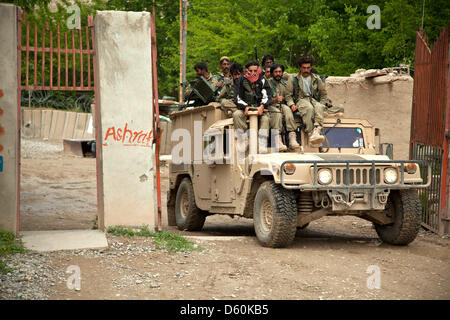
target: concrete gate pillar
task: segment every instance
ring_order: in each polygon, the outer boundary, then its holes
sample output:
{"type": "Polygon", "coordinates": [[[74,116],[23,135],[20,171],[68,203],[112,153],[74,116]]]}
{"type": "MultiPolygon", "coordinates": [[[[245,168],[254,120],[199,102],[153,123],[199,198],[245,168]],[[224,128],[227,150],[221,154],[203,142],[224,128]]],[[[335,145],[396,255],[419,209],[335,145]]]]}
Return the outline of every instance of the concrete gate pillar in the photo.
{"type": "Polygon", "coordinates": [[[101,229],[116,225],[131,226],[148,225],[150,229],[155,229],[156,206],[155,201],[153,148],[152,150],[153,126],[151,44],[150,13],[144,12],[98,11],[94,22],[95,32],[96,66],[98,116],[97,123],[99,157],[98,155],[99,193],[99,225],[101,229]]]}
{"type": "Polygon", "coordinates": [[[19,205],[19,162],[20,158],[19,147],[20,146],[18,100],[18,72],[17,49],[17,7],[9,4],[0,4],[0,229],[18,233],[19,205]]]}

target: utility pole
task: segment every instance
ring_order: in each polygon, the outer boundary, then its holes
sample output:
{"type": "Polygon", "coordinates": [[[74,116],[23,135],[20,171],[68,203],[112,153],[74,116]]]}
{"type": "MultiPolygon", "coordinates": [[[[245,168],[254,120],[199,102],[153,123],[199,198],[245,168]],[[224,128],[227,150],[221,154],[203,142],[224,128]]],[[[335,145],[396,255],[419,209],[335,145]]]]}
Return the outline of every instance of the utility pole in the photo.
{"type": "Polygon", "coordinates": [[[187,10],[188,4],[187,0],[180,0],[180,74],[179,97],[179,103],[182,104],[184,99],[183,94],[183,89],[182,84],[186,82],[186,60],[187,38],[187,10]]]}

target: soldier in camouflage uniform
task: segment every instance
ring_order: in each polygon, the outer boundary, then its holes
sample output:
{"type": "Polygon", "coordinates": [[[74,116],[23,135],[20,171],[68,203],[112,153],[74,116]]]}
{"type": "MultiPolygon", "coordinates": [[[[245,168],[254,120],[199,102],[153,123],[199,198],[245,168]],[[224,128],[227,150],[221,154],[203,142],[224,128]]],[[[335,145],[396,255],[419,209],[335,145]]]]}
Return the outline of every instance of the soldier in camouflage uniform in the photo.
{"type": "MultiPolygon", "coordinates": [[[[264,71],[264,73],[265,77],[267,72],[271,73],[269,72],[271,71],[267,71],[267,68],[270,68],[274,63],[274,57],[270,54],[265,54],[262,59],[262,60],[261,64],[264,71]]],[[[287,73],[285,71],[283,74],[283,79],[287,81],[290,75],[290,74],[287,73]]],[[[272,76],[268,75],[267,76],[268,79],[272,76]]]]}
{"type": "MultiPolygon", "coordinates": [[[[195,64],[194,69],[196,73],[197,78],[203,77],[213,88],[213,90],[217,92],[217,86],[218,80],[217,76],[212,76],[210,72],[208,72],[208,68],[205,62],[197,62],[199,63],[195,64]]],[[[185,93],[185,97],[189,97],[192,92],[192,88],[189,84],[186,88],[185,93]]]]}
{"type": "Polygon", "coordinates": [[[300,71],[297,75],[291,77],[288,81],[285,94],[286,102],[293,112],[299,109],[303,122],[306,125],[305,132],[308,136],[309,143],[313,147],[319,146],[324,142],[324,137],[321,133],[323,122],[324,111],[328,102],[325,85],[317,75],[311,73],[312,59],[303,57],[299,59],[298,64],[300,71]]]}
{"type": "MultiPolygon", "coordinates": [[[[282,64],[275,63],[270,67],[270,72],[272,76],[269,80],[269,84],[271,85],[273,95],[272,98],[272,103],[269,108],[269,110],[278,111],[283,113],[285,117],[286,129],[289,134],[289,147],[295,151],[300,151],[300,146],[297,141],[296,136],[296,131],[297,127],[292,110],[286,105],[285,94],[287,84],[287,80],[283,79],[284,67],[282,64]]],[[[284,151],[288,149],[281,141],[280,147],[280,151],[284,151]]],[[[281,127],[280,133],[282,129],[281,127]]]]}
{"type": "Polygon", "coordinates": [[[236,104],[234,103],[235,85],[243,72],[243,66],[238,63],[233,63],[230,67],[230,73],[233,80],[232,82],[225,82],[222,89],[220,91],[218,97],[218,101],[220,102],[222,110],[227,110],[227,108],[236,108],[236,104]]]}
{"type": "Polygon", "coordinates": [[[220,58],[220,67],[222,71],[215,75],[214,84],[214,85],[220,89],[221,88],[225,85],[231,84],[232,82],[232,78],[230,70],[230,59],[226,56],[224,56],[220,58]]]}

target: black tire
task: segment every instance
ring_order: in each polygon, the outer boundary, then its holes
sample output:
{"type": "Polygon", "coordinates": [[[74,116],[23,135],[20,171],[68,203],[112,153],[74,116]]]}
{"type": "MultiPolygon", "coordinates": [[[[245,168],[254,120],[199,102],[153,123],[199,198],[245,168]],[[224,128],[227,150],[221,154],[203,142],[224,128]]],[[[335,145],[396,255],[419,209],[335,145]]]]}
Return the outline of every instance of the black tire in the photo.
{"type": "Polygon", "coordinates": [[[197,231],[201,230],[204,224],[206,217],[205,212],[196,206],[194,192],[192,184],[190,178],[184,178],[181,182],[178,188],[176,196],[175,207],[175,214],[176,222],[178,229],[182,230],[193,231],[197,231]]]}
{"type": "Polygon", "coordinates": [[[383,242],[394,245],[406,245],[412,242],[416,237],[420,229],[421,223],[421,208],[417,192],[416,190],[403,190],[401,191],[395,190],[390,193],[385,212],[394,219],[394,223],[387,225],[380,225],[374,223],[375,229],[378,235],[383,242]]]}
{"type": "Polygon", "coordinates": [[[296,199],[294,193],[271,181],[266,181],[261,184],[255,196],[253,212],[254,226],[255,232],[258,239],[261,244],[266,247],[285,247],[291,244],[295,238],[297,219],[297,210],[296,199]]]}

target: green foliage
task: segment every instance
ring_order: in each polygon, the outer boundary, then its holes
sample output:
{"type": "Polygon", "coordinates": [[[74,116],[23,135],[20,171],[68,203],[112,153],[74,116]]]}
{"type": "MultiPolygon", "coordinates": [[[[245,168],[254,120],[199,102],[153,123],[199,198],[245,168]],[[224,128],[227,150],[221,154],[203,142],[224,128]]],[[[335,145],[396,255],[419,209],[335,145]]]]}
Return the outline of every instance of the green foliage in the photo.
{"type": "MultiPolygon", "coordinates": [[[[316,69],[323,74],[347,76],[359,68],[379,68],[407,64],[413,65],[416,32],[422,24],[422,9],[423,1],[411,0],[379,0],[375,1],[353,0],[274,0],[270,1],[252,0],[223,0],[219,1],[203,0],[190,0],[188,12],[187,79],[194,77],[193,65],[199,61],[205,61],[213,73],[219,71],[219,58],[224,55],[242,64],[254,59],[254,47],[256,45],[259,59],[266,53],[272,54],[278,62],[284,64],[288,72],[296,72],[297,68],[296,61],[301,55],[312,55],[316,62],[316,69]],[[381,29],[368,30],[366,23],[372,13],[367,13],[368,5],[378,5],[381,10],[381,29]]],[[[75,1],[80,6],[83,23],[87,14],[95,14],[95,10],[149,11],[155,6],[158,55],[157,71],[160,95],[177,96],[179,77],[179,1],[155,0],[97,0],[90,2],[75,1]]],[[[425,1],[423,26],[430,39],[434,40],[450,20],[450,7],[447,0],[425,1]]],[[[47,8],[51,0],[37,0],[33,1],[15,0],[14,2],[34,13],[31,19],[41,26],[45,20],[50,19],[53,27],[59,21],[64,32],[63,23],[68,15],[65,8],[70,2],[62,0],[54,12],[47,8]]]]}
{"type": "MultiPolygon", "coordinates": [[[[12,232],[0,230],[0,257],[11,254],[22,253],[27,253],[23,246],[21,242],[17,240],[12,232]]],[[[6,265],[5,261],[0,260],[0,273],[4,274],[11,271],[6,265]]]]}
{"type": "Polygon", "coordinates": [[[107,228],[107,232],[116,236],[132,237],[136,236],[145,237],[150,237],[154,238],[154,242],[157,249],[164,250],[171,252],[201,251],[203,248],[196,246],[190,241],[179,235],[171,233],[167,231],[154,232],[149,230],[147,226],[142,227],[139,231],[135,231],[130,228],[126,228],[117,226],[107,228]]]}

